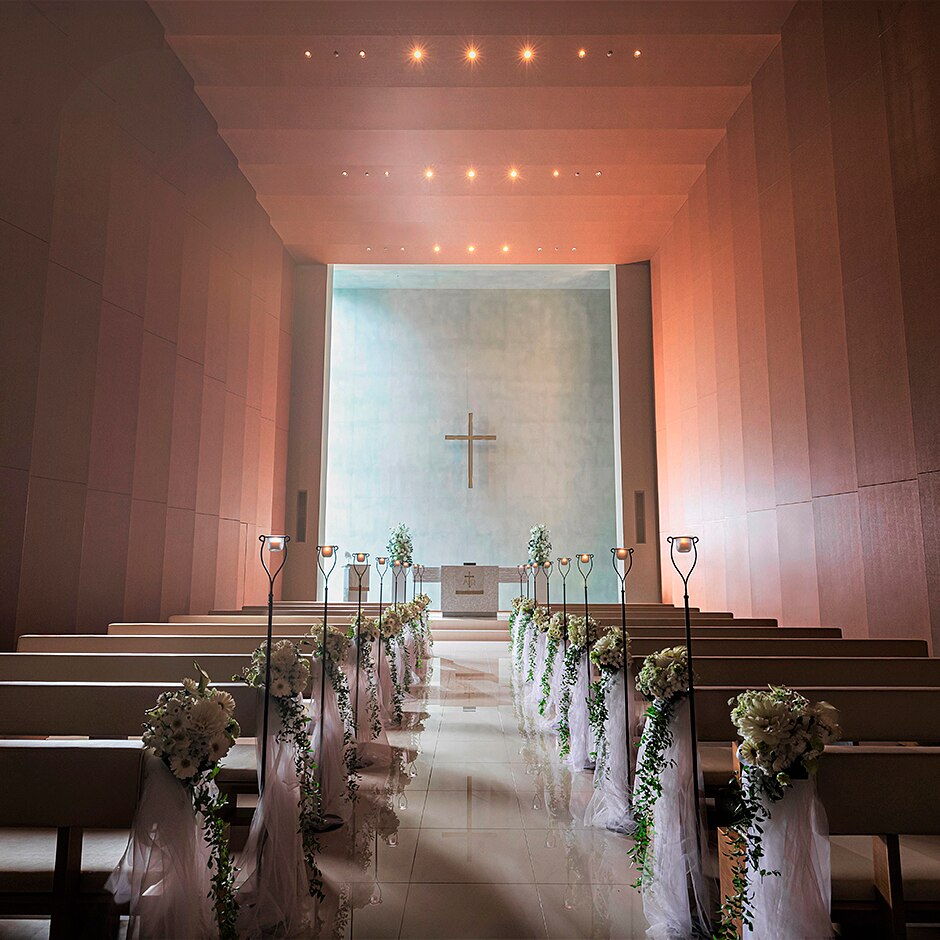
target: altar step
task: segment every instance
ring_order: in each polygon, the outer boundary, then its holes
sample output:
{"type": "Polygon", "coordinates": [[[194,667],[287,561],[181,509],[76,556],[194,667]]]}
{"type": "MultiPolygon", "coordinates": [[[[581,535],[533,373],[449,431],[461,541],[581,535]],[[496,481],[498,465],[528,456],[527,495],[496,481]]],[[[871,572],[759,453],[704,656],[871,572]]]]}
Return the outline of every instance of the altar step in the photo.
{"type": "Polygon", "coordinates": [[[459,642],[474,641],[496,641],[509,642],[509,636],[508,621],[488,618],[470,618],[436,617],[432,616],[430,624],[434,641],[455,641],[459,642]]]}

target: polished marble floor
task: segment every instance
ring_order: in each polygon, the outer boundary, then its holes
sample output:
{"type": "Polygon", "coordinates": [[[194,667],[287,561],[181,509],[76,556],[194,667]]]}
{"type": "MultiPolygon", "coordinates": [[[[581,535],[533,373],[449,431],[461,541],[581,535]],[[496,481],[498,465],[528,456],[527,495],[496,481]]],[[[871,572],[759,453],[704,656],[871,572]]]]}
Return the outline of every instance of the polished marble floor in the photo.
{"type": "Polygon", "coordinates": [[[367,793],[352,824],[324,839],[324,866],[337,912],[329,935],[355,938],[642,938],[645,924],[624,837],[582,827],[581,816],[591,791],[590,774],[572,775],[557,759],[555,737],[530,733],[513,700],[507,644],[485,642],[437,642],[432,677],[408,707],[407,729],[390,736],[400,754],[401,774],[364,773],[363,789],[372,788],[372,798],[384,791],[397,823],[386,809],[380,821],[358,818],[373,813],[367,793]]]}

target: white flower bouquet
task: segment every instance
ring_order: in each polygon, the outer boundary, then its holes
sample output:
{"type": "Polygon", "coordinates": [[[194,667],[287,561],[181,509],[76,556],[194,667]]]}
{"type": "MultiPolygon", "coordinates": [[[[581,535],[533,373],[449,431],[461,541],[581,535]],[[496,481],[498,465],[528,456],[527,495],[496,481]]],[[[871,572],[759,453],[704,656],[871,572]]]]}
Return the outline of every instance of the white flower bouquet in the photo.
{"type": "Polygon", "coordinates": [[[379,638],[380,634],[378,619],[357,614],[351,618],[349,629],[346,634],[353,640],[357,634],[357,620],[360,638],[363,643],[373,641],[379,638]]]}
{"type": "MultiPolygon", "coordinates": [[[[622,632],[618,631],[610,631],[598,639],[592,648],[590,656],[592,662],[605,672],[612,673],[620,672],[624,665],[624,653],[622,632]]],[[[629,659],[629,646],[630,640],[628,635],[627,640],[627,659],[629,659]]]]}
{"type": "Polygon", "coordinates": [[[388,555],[391,561],[412,562],[413,548],[412,536],[407,525],[400,523],[390,531],[390,535],[387,545],[388,555]]]}
{"type": "Polygon", "coordinates": [[[536,606],[532,615],[532,621],[535,627],[542,633],[548,633],[551,622],[551,617],[547,608],[542,606],[536,606]]]}
{"type": "Polygon", "coordinates": [[[414,602],[418,607],[422,614],[430,606],[430,597],[425,593],[419,593],[414,600],[414,602]]]}
{"type": "MultiPolygon", "coordinates": [[[[274,698],[292,697],[304,694],[307,689],[310,677],[310,667],[298,646],[289,640],[281,640],[273,644],[271,654],[271,684],[270,693],[274,698]]],[[[251,663],[244,669],[241,678],[252,687],[264,688],[266,668],[266,656],[265,645],[261,644],[252,655],[251,663]]]]}
{"type": "Polygon", "coordinates": [[[528,556],[530,561],[540,565],[550,560],[552,549],[549,530],[545,524],[540,523],[532,527],[530,531],[530,536],[528,544],[528,556]]]}
{"type": "Polygon", "coordinates": [[[592,644],[598,641],[606,630],[606,628],[602,628],[593,617],[589,617],[587,622],[583,616],[568,616],[568,636],[569,644],[577,648],[583,648],[588,642],[592,644]]]}
{"type": "Polygon", "coordinates": [[[563,639],[566,627],[566,620],[570,620],[570,616],[566,618],[563,612],[559,611],[552,615],[548,628],[548,633],[549,637],[559,642],[563,639]]]}
{"type": "Polygon", "coordinates": [[[234,717],[234,700],[228,692],[213,689],[209,684],[209,676],[200,670],[200,679],[184,678],[182,690],[160,694],[155,707],[146,712],[142,740],[166,765],[177,779],[187,782],[209,775],[228,753],[240,733],[239,725],[234,717]]]}
{"type": "Polygon", "coordinates": [[[838,740],[841,733],[838,711],[827,702],[812,703],[801,694],[785,687],[772,687],[768,690],[752,690],[744,692],[729,701],[733,707],[731,718],[742,740],[738,750],[740,760],[750,767],[758,769],[784,787],[788,785],[792,773],[800,768],[809,773],[815,772],[817,758],[823,753],[825,746],[838,740]]]}
{"type": "MultiPolygon", "coordinates": [[[[341,663],[345,659],[351,643],[350,637],[345,631],[333,626],[328,626],[326,637],[326,648],[329,659],[334,663],[341,663]]],[[[318,622],[311,627],[309,637],[305,642],[313,646],[313,656],[321,658],[321,648],[323,641],[323,622],[318,622]]]]}
{"type": "Polygon", "coordinates": [[[649,701],[671,701],[688,692],[689,681],[687,649],[683,646],[676,646],[650,654],[645,658],[636,681],[637,690],[649,701]]]}
{"type": "Polygon", "coordinates": [[[404,625],[398,611],[395,607],[390,607],[383,612],[381,626],[381,633],[384,638],[389,639],[397,637],[401,634],[404,625]]]}
{"type": "Polygon", "coordinates": [[[398,610],[399,616],[403,623],[408,624],[417,624],[421,618],[421,608],[414,602],[407,602],[399,605],[398,610]]]}

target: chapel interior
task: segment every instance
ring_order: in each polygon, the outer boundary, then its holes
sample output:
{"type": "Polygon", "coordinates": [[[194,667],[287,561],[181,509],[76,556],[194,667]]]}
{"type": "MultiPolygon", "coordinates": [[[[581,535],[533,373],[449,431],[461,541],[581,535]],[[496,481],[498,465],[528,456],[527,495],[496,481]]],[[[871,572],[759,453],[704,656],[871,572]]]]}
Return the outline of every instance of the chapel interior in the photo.
{"type": "Polygon", "coordinates": [[[629,940],[940,939],[940,2],[910,0],[0,0],[0,939],[629,940]]]}

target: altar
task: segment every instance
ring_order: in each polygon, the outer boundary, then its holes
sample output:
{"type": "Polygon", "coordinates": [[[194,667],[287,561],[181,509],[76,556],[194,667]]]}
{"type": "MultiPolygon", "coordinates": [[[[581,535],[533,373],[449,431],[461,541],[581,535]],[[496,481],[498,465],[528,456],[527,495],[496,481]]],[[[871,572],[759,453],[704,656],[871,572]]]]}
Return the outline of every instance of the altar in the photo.
{"type": "Polygon", "coordinates": [[[462,617],[495,618],[499,607],[499,567],[466,564],[458,566],[441,565],[441,607],[443,617],[462,617]]]}

